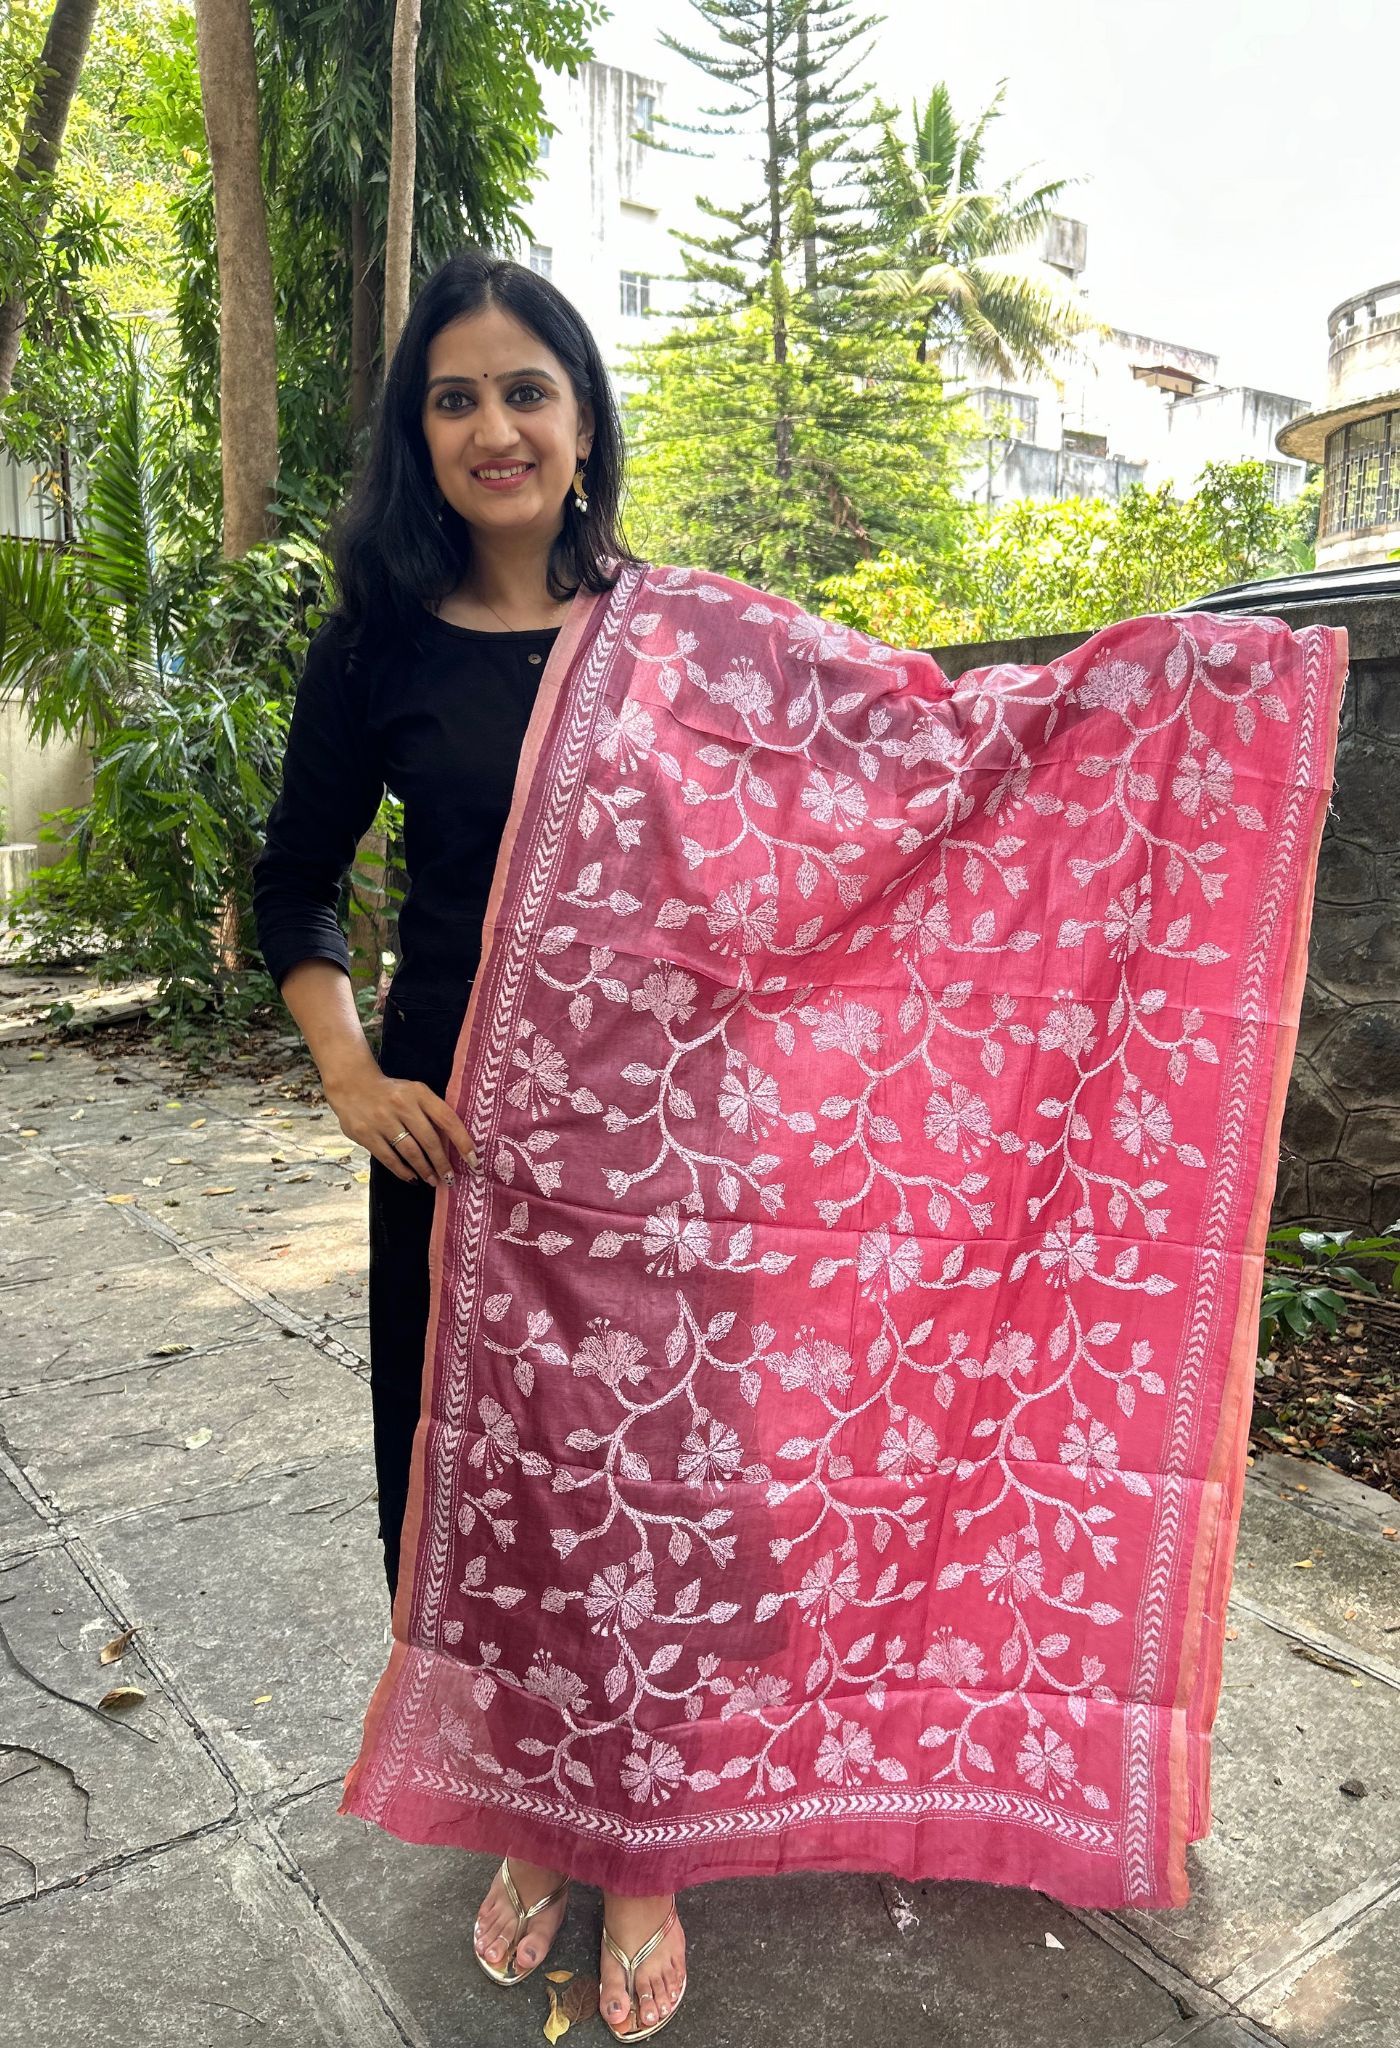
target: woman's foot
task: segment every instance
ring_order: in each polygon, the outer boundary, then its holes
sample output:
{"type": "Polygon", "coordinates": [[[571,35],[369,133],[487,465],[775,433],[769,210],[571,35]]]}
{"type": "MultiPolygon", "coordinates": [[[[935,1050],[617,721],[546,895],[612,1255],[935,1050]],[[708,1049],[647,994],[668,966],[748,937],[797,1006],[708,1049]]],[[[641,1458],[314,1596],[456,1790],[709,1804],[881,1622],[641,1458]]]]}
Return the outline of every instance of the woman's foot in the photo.
{"type": "MultiPolygon", "coordinates": [[[[476,1918],[473,1943],[480,1958],[497,1969],[504,1968],[519,1922],[499,1871],[476,1918]]],[[[515,1975],[524,1976],[543,1961],[564,1918],[568,1901],[567,1893],[552,1906],[526,1921],[514,1958],[515,1975]]],[[[527,1909],[562,1884],[565,1874],[513,1858],[509,1860],[509,1873],[523,1904],[527,1909]]]]}
{"type": "MultiPolygon", "coordinates": [[[[621,2034],[649,2029],[675,2009],[685,1983],[685,1935],[678,1918],[665,1938],[636,1972],[636,1995],[639,2011],[635,2025],[630,2016],[625,1972],[605,1943],[602,1947],[600,1967],[600,2010],[605,2021],[621,2034]]],[[[604,1892],[604,1924],[611,1937],[628,1956],[635,1956],[665,1922],[673,1902],[671,1894],[635,1899],[604,1892]]]]}

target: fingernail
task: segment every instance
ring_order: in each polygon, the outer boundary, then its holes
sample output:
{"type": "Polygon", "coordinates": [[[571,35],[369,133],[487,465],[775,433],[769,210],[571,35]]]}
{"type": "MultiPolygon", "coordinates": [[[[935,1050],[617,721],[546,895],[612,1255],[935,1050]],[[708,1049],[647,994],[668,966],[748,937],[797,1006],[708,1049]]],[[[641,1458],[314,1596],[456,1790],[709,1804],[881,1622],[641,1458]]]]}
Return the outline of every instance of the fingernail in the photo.
{"type": "Polygon", "coordinates": [[[455,1187],[455,1175],[449,1171],[444,1177],[445,1186],[451,1187],[455,1187]]]}

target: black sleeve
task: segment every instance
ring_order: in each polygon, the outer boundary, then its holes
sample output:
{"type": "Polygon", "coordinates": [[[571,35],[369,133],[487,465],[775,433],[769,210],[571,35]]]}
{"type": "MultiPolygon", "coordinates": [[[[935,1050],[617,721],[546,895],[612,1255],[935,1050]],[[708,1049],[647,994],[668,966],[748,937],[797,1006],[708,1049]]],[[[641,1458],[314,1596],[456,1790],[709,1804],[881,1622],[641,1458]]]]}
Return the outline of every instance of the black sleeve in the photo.
{"type": "Polygon", "coordinates": [[[278,986],[293,966],[307,958],[328,958],[350,972],[349,948],[338,918],[340,890],[360,838],[373,821],[383,794],[382,763],[370,738],[367,717],[369,683],[363,664],[349,659],[335,624],[330,622],[312,640],[296,699],[285,753],[282,789],[269,817],[264,850],[255,866],[253,904],[259,942],[269,972],[278,986]]]}

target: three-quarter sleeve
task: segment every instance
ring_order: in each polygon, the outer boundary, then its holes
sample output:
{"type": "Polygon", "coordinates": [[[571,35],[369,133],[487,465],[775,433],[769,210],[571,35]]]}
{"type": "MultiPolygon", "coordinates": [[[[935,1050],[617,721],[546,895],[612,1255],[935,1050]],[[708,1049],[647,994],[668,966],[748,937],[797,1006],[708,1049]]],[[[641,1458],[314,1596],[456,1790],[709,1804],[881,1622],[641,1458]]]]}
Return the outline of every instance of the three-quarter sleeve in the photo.
{"type": "Polygon", "coordinates": [[[310,646],[296,698],[285,755],[282,788],[269,816],[264,850],[255,867],[253,904],[259,942],[268,970],[278,986],[293,966],[306,959],[327,958],[350,972],[349,948],[338,914],[341,887],[359,841],[374,820],[384,790],[383,765],[368,722],[369,683],[363,664],[349,660],[334,623],[323,627],[310,646]]]}

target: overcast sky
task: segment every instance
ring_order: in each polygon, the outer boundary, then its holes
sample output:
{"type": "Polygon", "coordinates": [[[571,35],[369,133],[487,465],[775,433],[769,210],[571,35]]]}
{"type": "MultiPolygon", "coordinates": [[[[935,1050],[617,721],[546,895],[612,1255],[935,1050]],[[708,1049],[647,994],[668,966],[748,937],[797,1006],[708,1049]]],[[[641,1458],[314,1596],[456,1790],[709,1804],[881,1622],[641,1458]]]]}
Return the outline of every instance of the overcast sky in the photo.
{"type": "MultiPolygon", "coordinates": [[[[1322,402],[1328,310],[1343,297],[1400,275],[1400,179],[1394,114],[1400,67],[1400,0],[1177,0],[1165,8],[1129,0],[887,0],[868,72],[878,91],[902,102],[942,75],[960,110],[978,111],[1003,75],[1009,81],[1006,109],[988,157],[997,178],[1039,162],[1045,174],[1078,177],[1064,209],[1089,223],[1087,284],[1095,312],[1111,324],[1219,354],[1222,379],[1322,402]]],[[[615,15],[595,36],[598,58],[664,79],[666,112],[680,119],[714,91],[700,74],[656,43],[658,26],[695,41],[705,32],[686,0],[612,0],[615,15]]],[[[720,166],[697,163],[696,188],[720,188],[720,166]]]]}

